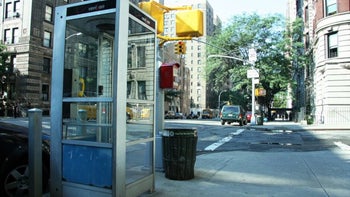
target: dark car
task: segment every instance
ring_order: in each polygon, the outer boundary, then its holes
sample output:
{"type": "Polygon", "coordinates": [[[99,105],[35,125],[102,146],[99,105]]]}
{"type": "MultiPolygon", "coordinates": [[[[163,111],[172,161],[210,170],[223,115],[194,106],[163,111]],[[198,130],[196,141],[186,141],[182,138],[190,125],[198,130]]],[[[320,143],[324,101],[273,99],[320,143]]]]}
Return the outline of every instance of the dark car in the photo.
{"type": "Polygon", "coordinates": [[[235,122],[239,123],[240,126],[247,124],[246,115],[245,110],[239,105],[224,105],[220,113],[221,124],[223,125],[227,122],[229,124],[235,122]]]}
{"type": "MultiPolygon", "coordinates": [[[[0,196],[4,197],[19,196],[28,196],[29,179],[28,152],[28,128],[21,126],[8,123],[0,122],[0,196]]],[[[49,147],[49,139],[48,135],[43,134],[42,149],[43,166],[42,177],[43,183],[42,187],[43,189],[43,193],[49,191],[50,154],[49,147]]]]}

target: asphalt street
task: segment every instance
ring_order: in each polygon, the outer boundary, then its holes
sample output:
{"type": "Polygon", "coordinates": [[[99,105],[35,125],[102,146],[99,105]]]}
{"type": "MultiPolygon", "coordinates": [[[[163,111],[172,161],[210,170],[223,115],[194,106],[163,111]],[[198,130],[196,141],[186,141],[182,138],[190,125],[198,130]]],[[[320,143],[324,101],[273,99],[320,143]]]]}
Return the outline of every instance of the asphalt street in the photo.
{"type": "MultiPolygon", "coordinates": [[[[288,122],[268,122],[263,125],[250,125],[243,127],[224,127],[227,131],[227,135],[220,136],[197,149],[197,155],[195,159],[194,178],[189,180],[174,180],[167,178],[165,170],[156,170],[155,175],[155,190],[150,193],[144,193],[141,197],[180,197],[184,196],[201,197],[223,196],[221,197],[242,196],[252,197],[259,196],[302,196],[348,197],[350,193],[350,146],[349,135],[350,129],[338,126],[332,127],[309,126],[288,122]]],[[[216,121],[189,121],[185,124],[181,122],[185,120],[168,121],[167,125],[174,126],[178,124],[188,127],[194,127],[201,129],[211,130],[216,127],[216,121]]],[[[2,118],[1,121],[10,122],[26,126],[29,122],[24,118],[17,119],[9,118],[2,118]]],[[[43,129],[49,131],[49,118],[43,117],[43,129]]]]}

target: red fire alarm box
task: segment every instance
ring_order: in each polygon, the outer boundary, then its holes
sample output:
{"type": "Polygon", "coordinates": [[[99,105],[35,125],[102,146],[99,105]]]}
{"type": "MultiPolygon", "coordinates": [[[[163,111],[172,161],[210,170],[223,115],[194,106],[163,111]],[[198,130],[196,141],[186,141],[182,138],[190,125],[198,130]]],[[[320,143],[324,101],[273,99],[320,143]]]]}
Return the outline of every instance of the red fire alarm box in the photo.
{"type": "Polygon", "coordinates": [[[167,89],[175,89],[178,87],[179,83],[179,69],[180,65],[177,63],[165,63],[161,65],[160,70],[160,88],[167,89]]]}

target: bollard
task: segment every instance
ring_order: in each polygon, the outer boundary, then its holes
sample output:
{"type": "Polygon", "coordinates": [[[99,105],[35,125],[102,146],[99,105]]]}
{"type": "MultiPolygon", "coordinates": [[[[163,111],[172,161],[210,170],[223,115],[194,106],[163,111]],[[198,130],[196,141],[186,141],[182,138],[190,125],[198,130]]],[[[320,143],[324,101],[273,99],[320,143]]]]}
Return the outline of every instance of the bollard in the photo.
{"type": "Polygon", "coordinates": [[[28,110],[29,120],[28,146],[29,164],[29,197],[35,197],[42,196],[42,140],[42,110],[36,108],[28,110]]]}

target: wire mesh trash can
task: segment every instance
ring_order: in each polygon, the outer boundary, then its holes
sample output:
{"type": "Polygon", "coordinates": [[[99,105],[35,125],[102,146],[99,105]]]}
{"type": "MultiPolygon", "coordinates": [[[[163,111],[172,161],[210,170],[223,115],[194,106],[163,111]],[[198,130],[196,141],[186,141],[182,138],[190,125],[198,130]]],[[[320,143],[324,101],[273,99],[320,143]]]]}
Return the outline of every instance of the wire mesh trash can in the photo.
{"type": "Polygon", "coordinates": [[[263,125],[263,116],[259,115],[258,114],[256,121],[257,119],[257,125],[263,125]]]}
{"type": "Polygon", "coordinates": [[[197,142],[198,138],[196,129],[166,129],[163,132],[162,142],[163,144],[163,164],[165,172],[165,177],[170,179],[177,180],[186,180],[194,178],[194,167],[196,159],[196,150],[197,142]]]}

